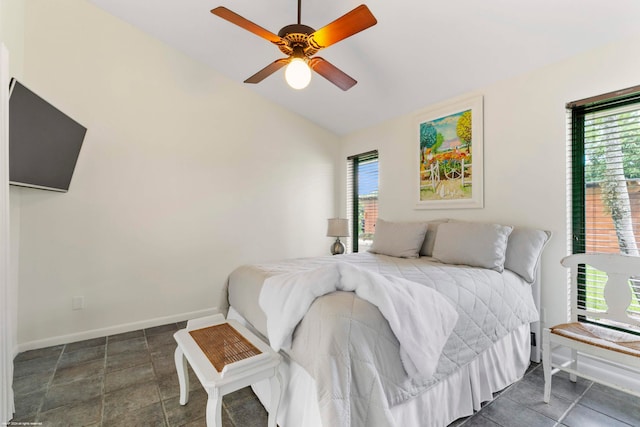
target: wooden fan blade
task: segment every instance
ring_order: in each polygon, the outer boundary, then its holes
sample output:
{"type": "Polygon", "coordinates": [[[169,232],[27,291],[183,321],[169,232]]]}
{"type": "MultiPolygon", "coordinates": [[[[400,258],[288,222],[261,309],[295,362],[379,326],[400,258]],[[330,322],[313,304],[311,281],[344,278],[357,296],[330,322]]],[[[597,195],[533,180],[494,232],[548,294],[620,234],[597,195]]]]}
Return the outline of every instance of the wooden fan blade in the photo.
{"type": "Polygon", "coordinates": [[[322,28],[311,34],[309,38],[309,44],[317,49],[325,48],[355,34],[376,24],[378,22],[366,5],[361,5],[322,28]]]}
{"type": "Polygon", "coordinates": [[[220,6],[211,10],[211,13],[222,18],[271,42],[279,45],[286,44],[286,41],[275,34],[252,22],[232,11],[224,7],[220,6]]]}
{"type": "Polygon", "coordinates": [[[289,63],[290,59],[289,58],[283,59],[279,59],[270,64],[255,74],[244,81],[244,83],[250,83],[255,84],[260,82],[289,63]]]}
{"type": "Polygon", "coordinates": [[[314,57],[309,62],[310,67],[319,74],[344,91],[348,90],[358,82],[327,61],[320,57],[314,57]]]}

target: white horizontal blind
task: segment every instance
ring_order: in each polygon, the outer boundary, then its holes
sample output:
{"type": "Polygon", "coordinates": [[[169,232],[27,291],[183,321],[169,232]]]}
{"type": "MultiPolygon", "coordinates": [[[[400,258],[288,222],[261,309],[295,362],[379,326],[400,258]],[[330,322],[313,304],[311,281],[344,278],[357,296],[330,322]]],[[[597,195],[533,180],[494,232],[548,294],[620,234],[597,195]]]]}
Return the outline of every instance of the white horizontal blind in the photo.
{"type": "Polygon", "coordinates": [[[363,252],[370,248],[375,230],[375,225],[378,215],[378,187],[379,183],[378,164],[378,150],[348,157],[347,162],[347,215],[351,229],[351,238],[347,243],[347,252],[363,252]]]}
{"type": "MultiPolygon", "coordinates": [[[[577,106],[569,106],[571,117],[571,163],[572,243],[573,253],[621,253],[636,256],[640,255],[638,248],[640,241],[640,95],[634,94],[623,97],[615,97],[577,106]]],[[[598,311],[605,311],[607,307],[602,293],[607,279],[606,274],[584,265],[579,272],[578,306],[598,311]]],[[[628,310],[630,314],[640,314],[640,282],[631,279],[630,286],[635,296],[628,310]]]]}

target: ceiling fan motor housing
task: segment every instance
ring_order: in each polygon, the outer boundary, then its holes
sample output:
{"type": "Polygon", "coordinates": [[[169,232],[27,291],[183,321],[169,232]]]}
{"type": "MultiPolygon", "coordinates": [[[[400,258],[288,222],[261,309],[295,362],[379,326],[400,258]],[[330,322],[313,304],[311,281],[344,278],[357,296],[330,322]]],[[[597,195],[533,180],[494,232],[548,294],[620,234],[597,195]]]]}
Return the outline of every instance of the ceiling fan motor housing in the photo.
{"type": "Polygon", "coordinates": [[[286,55],[292,55],[301,48],[304,52],[304,56],[308,57],[313,55],[318,52],[319,49],[312,47],[308,42],[309,36],[315,32],[314,28],[301,24],[294,24],[283,27],[278,33],[278,36],[288,41],[287,45],[278,45],[279,49],[286,55]]]}

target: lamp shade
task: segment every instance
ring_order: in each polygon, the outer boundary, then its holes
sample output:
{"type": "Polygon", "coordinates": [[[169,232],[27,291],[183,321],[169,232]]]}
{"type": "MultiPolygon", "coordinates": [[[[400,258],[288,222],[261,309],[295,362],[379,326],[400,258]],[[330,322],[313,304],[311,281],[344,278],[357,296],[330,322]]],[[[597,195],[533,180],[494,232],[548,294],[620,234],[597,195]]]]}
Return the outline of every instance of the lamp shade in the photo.
{"type": "Polygon", "coordinates": [[[350,235],[348,224],[348,220],[340,218],[328,218],[328,223],[327,236],[334,237],[345,237],[350,235]]]}

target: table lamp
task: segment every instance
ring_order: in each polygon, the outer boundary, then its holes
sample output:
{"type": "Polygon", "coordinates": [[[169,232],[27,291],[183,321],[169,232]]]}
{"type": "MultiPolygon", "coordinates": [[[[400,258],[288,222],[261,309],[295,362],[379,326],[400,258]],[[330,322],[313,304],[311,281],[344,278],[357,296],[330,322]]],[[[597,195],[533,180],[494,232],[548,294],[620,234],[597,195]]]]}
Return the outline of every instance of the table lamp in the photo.
{"type": "Polygon", "coordinates": [[[329,218],[328,221],[328,225],[327,236],[332,237],[336,237],[335,242],[331,246],[331,251],[332,255],[343,254],[345,251],[345,245],[340,241],[340,237],[346,237],[350,236],[348,224],[348,220],[340,218],[329,218]]]}

